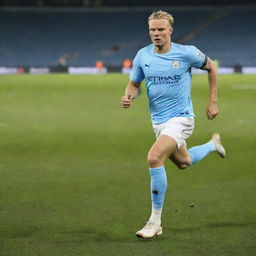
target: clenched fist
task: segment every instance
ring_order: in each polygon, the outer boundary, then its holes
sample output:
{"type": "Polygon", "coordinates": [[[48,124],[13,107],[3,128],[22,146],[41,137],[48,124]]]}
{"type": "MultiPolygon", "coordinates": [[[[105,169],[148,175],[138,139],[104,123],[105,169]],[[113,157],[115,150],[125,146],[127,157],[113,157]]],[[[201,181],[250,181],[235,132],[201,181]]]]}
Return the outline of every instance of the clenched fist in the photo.
{"type": "Polygon", "coordinates": [[[132,99],[131,95],[124,95],[123,97],[122,95],[121,101],[121,105],[125,108],[129,108],[130,107],[132,103],[132,99]]]}

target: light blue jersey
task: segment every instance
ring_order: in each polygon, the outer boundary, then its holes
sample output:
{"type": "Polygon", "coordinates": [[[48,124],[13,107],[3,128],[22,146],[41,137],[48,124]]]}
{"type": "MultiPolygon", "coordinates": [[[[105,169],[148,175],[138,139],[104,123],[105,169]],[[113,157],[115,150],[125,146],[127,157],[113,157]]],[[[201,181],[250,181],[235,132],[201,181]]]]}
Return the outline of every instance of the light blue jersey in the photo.
{"type": "Polygon", "coordinates": [[[183,45],[177,44],[172,42],[170,50],[167,53],[159,54],[154,51],[154,45],[152,44],[139,50],[135,58],[134,58],[132,71],[130,75],[130,80],[137,82],[141,82],[145,79],[151,114],[152,122],[156,124],[162,123],[174,117],[193,117],[194,115],[191,99],[191,67],[201,68],[206,62],[206,56],[194,46],[183,45]]]}

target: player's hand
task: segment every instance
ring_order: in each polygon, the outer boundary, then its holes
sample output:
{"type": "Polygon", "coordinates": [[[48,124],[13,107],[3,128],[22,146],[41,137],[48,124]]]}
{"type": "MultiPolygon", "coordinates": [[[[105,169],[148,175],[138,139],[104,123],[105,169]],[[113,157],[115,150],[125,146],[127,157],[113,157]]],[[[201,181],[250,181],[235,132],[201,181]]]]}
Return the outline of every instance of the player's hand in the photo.
{"type": "Polygon", "coordinates": [[[218,112],[218,107],[216,102],[209,102],[206,109],[206,114],[208,119],[211,120],[215,118],[218,114],[219,110],[218,112]]]}
{"type": "Polygon", "coordinates": [[[132,102],[132,96],[130,95],[124,95],[123,97],[122,95],[121,101],[121,105],[125,108],[129,108],[131,106],[132,102]]]}

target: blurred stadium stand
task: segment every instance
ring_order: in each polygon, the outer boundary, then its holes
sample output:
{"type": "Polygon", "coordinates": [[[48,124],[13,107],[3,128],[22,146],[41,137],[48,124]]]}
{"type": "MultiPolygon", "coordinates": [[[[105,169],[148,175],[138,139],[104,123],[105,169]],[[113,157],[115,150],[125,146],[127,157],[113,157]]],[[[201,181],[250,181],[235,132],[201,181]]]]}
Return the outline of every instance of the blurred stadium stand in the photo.
{"type": "Polygon", "coordinates": [[[0,6],[87,6],[85,7],[96,6],[141,6],[145,7],[146,6],[172,6],[176,5],[180,6],[189,5],[213,5],[250,4],[255,4],[255,0],[0,0],[0,6]]]}
{"type": "MultiPolygon", "coordinates": [[[[97,60],[102,60],[106,66],[122,66],[123,60],[127,58],[132,59],[139,48],[151,43],[148,35],[147,18],[152,11],[161,8],[57,8],[36,8],[2,7],[0,11],[0,31],[1,35],[0,46],[0,66],[36,66],[40,67],[64,65],[81,66],[93,66],[97,60]]],[[[195,45],[214,59],[218,59],[222,66],[256,66],[256,38],[255,34],[256,18],[256,6],[246,6],[220,7],[166,7],[161,9],[171,12],[175,18],[173,41],[195,45]]]]}

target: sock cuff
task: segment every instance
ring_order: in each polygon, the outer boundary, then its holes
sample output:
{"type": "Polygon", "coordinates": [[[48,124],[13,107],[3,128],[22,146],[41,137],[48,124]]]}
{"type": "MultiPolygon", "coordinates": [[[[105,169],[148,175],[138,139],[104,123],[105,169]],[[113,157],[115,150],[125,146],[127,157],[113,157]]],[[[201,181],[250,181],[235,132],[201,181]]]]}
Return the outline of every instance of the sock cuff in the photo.
{"type": "Polygon", "coordinates": [[[157,170],[155,171],[165,169],[165,167],[163,166],[159,166],[161,167],[149,168],[150,172],[151,171],[157,170]]]}
{"type": "Polygon", "coordinates": [[[161,172],[165,172],[165,167],[164,166],[160,166],[160,167],[153,168],[149,168],[149,173],[150,171],[151,175],[158,174],[161,172]]]}

